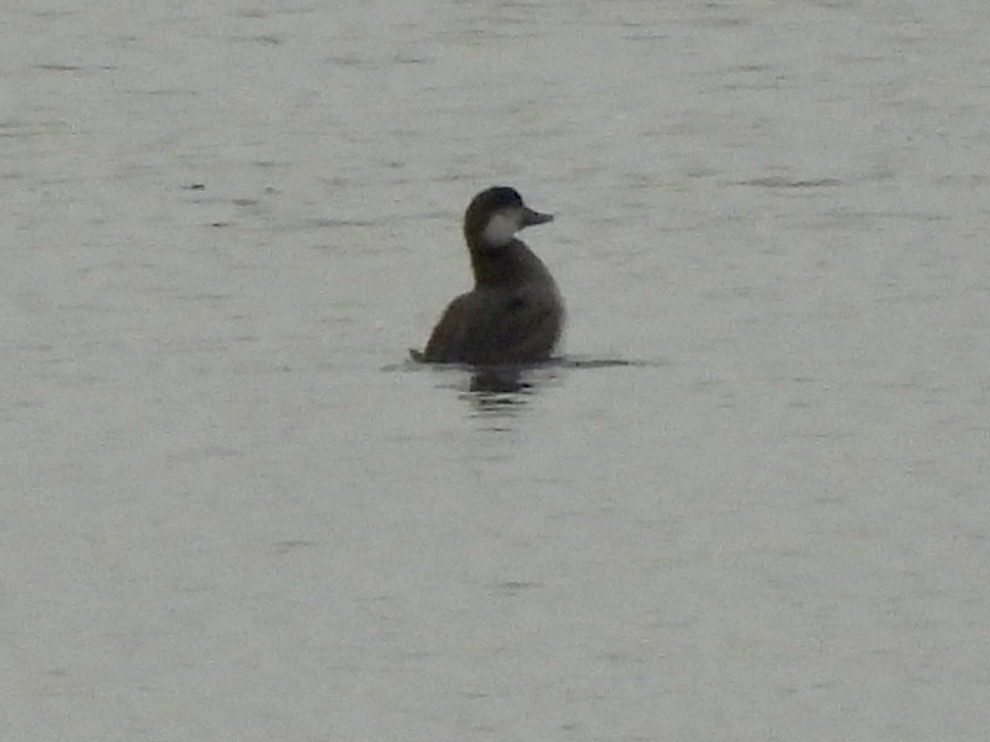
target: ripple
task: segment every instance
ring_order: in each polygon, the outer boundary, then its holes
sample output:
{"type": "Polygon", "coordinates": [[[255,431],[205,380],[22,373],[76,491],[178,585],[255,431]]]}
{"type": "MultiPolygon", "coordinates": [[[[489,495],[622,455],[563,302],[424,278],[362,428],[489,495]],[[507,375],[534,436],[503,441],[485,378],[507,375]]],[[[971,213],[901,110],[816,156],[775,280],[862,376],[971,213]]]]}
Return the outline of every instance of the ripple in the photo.
{"type": "Polygon", "coordinates": [[[776,176],[767,176],[769,177],[758,178],[735,182],[734,185],[753,186],[768,188],[786,188],[790,189],[797,188],[832,187],[842,185],[843,181],[833,178],[803,179],[797,180],[776,176]]]}

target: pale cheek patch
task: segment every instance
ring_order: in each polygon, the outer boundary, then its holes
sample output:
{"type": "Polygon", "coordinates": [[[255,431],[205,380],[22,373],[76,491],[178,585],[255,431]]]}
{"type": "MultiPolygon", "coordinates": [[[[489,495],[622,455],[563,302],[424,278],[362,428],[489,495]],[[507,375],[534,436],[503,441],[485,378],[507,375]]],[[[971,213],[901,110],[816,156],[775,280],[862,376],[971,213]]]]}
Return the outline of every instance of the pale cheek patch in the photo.
{"type": "Polygon", "coordinates": [[[486,243],[496,246],[505,245],[511,241],[520,228],[520,221],[519,214],[514,211],[503,211],[493,215],[484,229],[483,238],[486,243]]]}

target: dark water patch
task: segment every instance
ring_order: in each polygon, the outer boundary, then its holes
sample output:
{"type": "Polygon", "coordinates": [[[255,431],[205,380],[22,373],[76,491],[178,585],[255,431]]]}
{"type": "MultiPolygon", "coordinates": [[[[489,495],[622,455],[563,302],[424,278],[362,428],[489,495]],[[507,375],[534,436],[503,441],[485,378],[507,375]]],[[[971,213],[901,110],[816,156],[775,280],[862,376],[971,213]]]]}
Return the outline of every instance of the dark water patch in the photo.
{"type": "Polygon", "coordinates": [[[396,54],[392,56],[392,62],[396,64],[407,65],[429,64],[435,60],[427,55],[408,54],[396,54]]]}
{"type": "Polygon", "coordinates": [[[324,61],[334,66],[366,70],[375,70],[384,66],[383,60],[366,57],[352,53],[347,53],[326,57],[324,61]]]}
{"type": "Polygon", "coordinates": [[[509,580],[493,583],[488,588],[493,592],[510,595],[516,595],[523,591],[544,588],[545,584],[540,582],[530,581],[524,581],[509,580]]]}
{"type": "Polygon", "coordinates": [[[321,228],[338,228],[359,227],[364,228],[378,226],[382,224],[381,220],[345,219],[322,218],[306,219],[306,226],[321,228]]]}
{"type": "Polygon", "coordinates": [[[833,58],[837,64],[841,65],[864,64],[875,64],[879,62],[887,62],[900,60],[900,55],[890,54],[836,54],[833,58]]]}
{"type": "Polygon", "coordinates": [[[945,221],[949,219],[948,215],[929,212],[915,211],[911,212],[883,211],[835,211],[827,212],[827,216],[839,220],[854,222],[858,221],[871,222],[878,220],[895,220],[926,223],[928,222],[945,221]]]}
{"type": "Polygon", "coordinates": [[[275,542],[274,547],[276,552],[280,554],[284,554],[298,549],[318,546],[318,543],[314,541],[302,539],[293,539],[275,542]]]}
{"type": "Polygon", "coordinates": [[[689,178],[709,178],[718,175],[720,171],[717,169],[709,167],[697,167],[688,170],[685,174],[689,178]]]}
{"type": "Polygon", "coordinates": [[[36,18],[48,20],[55,20],[79,14],[78,11],[72,10],[43,10],[34,11],[30,14],[36,18]]]}
{"type": "Polygon", "coordinates": [[[111,65],[101,65],[85,67],[76,65],[53,63],[31,65],[34,69],[57,72],[103,71],[115,70],[118,67],[111,65]]]}
{"type": "MultiPolygon", "coordinates": [[[[718,29],[739,27],[752,24],[750,20],[745,18],[703,18],[695,21],[691,24],[703,28],[714,28],[718,29]]],[[[713,6],[713,4],[708,5],[713,6]]]]}
{"type": "Polygon", "coordinates": [[[734,185],[749,186],[778,189],[793,189],[827,187],[835,187],[843,184],[843,181],[833,178],[805,179],[796,180],[777,176],[770,176],[768,177],[758,178],[735,182],[734,185]]]}
{"type": "Polygon", "coordinates": [[[533,381],[526,378],[525,370],[494,367],[496,368],[476,370],[472,373],[468,390],[471,394],[481,394],[486,402],[495,407],[518,404],[519,400],[512,396],[506,397],[498,395],[516,395],[522,393],[528,393],[532,390],[534,385],[533,381]]]}
{"type": "Polygon", "coordinates": [[[634,32],[624,36],[625,40],[633,42],[655,42],[667,40],[669,35],[657,32],[634,32]]]}
{"type": "Polygon", "coordinates": [[[40,64],[32,66],[36,69],[51,71],[65,72],[72,71],[79,71],[83,68],[81,67],[73,65],[51,64],[40,64]]]}
{"type": "Polygon", "coordinates": [[[271,169],[280,168],[284,169],[294,167],[294,163],[285,161],[267,160],[253,160],[250,165],[257,167],[271,169]]]}
{"type": "Polygon", "coordinates": [[[124,95],[147,96],[184,97],[197,97],[201,96],[201,92],[189,89],[164,88],[148,89],[135,89],[125,89],[121,91],[124,95]]]}
{"type": "Polygon", "coordinates": [[[235,34],[226,37],[226,39],[233,43],[244,43],[259,44],[267,46],[276,46],[284,43],[282,37],[272,34],[239,35],[235,34]]]}
{"type": "Polygon", "coordinates": [[[265,19],[274,16],[283,15],[298,15],[311,13],[313,8],[305,4],[303,5],[286,7],[280,8],[270,7],[251,7],[237,10],[231,13],[232,17],[246,19],[265,19]]]}
{"type": "Polygon", "coordinates": [[[669,361],[661,359],[651,359],[593,358],[568,357],[560,359],[559,365],[564,368],[587,369],[622,368],[630,367],[649,368],[657,368],[669,365],[669,361]]]}
{"type": "Polygon", "coordinates": [[[936,185],[943,186],[959,186],[968,188],[984,186],[990,181],[990,177],[984,174],[974,173],[970,174],[951,174],[935,178],[933,181],[936,185]]]}

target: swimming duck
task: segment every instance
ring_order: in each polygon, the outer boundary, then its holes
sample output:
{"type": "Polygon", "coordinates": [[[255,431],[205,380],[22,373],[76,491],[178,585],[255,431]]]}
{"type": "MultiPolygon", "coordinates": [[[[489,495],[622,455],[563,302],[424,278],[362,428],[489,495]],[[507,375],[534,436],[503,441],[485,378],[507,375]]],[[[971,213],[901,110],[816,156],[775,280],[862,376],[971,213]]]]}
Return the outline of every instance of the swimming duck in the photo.
{"type": "Polygon", "coordinates": [[[514,235],[523,228],[553,221],[553,215],[536,212],[527,206],[514,188],[499,186],[482,191],[473,198],[465,214],[463,227],[475,281],[474,289],[457,297],[449,304],[435,327],[423,352],[413,356],[425,362],[491,365],[535,363],[549,359],[561,335],[565,316],[563,303],[555,281],[541,260],[514,235]]]}

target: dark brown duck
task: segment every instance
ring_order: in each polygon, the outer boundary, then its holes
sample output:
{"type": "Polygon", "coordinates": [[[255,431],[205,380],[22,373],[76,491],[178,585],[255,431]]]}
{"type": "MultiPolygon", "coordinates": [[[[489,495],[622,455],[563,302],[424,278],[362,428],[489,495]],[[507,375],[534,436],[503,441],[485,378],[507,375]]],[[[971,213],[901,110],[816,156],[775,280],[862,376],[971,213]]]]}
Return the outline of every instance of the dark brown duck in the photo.
{"type": "Polygon", "coordinates": [[[476,195],[467,209],[464,220],[464,235],[469,251],[475,282],[473,290],[455,298],[448,306],[434,329],[423,353],[414,355],[425,362],[491,365],[537,363],[550,358],[562,332],[565,314],[562,300],[555,281],[541,260],[514,235],[523,228],[552,221],[553,215],[539,213],[526,206],[518,192],[509,187],[492,187],[476,195]]]}

